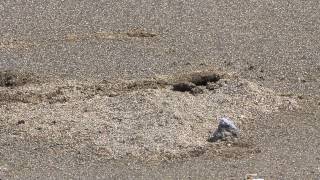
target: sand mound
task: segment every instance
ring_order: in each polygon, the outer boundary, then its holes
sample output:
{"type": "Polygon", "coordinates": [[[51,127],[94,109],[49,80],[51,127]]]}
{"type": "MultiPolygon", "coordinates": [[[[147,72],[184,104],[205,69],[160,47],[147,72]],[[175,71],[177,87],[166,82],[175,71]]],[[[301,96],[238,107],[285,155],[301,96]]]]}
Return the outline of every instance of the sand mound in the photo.
{"type": "Polygon", "coordinates": [[[264,88],[253,82],[223,74],[214,72],[215,76],[204,76],[200,72],[190,74],[144,80],[90,83],[71,81],[50,81],[40,84],[27,84],[14,88],[0,87],[1,119],[0,126],[3,130],[5,138],[18,135],[26,141],[35,142],[41,141],[43,150],[61,148],[65,150],[69,149],[79,153],[88,150],[93,154],[99,157],[112,159],[132,157],[147,160],[155,161],[169,159],[179,159],[209,154],[231,156],[230,154],[238,156],[248,153],[258,152],[250,142],[241,141],[231,145],[227,151],[219,145],[207,142],[208,132],[217,127],[217,117],[227,116],[233,119],[241,131],[240,135],[244,140],[248,135],[257,113],[272,113],[282,109],[298,108],[297,102],[293,98],[277,96],[272,90],[264,88]],[[193,95],[187,92],[173,91],[173,84],[182,81],[197,81],[197,87],[204,89],[202,94],[193,95]],[[219,85],[214,91],[205,88],[206,83],[201,77],[219,85]]]}

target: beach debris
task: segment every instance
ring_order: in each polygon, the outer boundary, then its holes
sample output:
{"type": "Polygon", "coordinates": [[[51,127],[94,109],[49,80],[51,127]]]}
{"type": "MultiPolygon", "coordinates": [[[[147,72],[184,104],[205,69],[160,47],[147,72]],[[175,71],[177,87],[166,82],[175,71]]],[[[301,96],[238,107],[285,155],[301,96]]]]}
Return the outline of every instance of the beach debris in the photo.
{"type": "Polygon", "coordinates": [[[227,117],[221,117],[223,118],[219,118],[219,123],[218,128],[216,131],[212,132],[210,132],[208,140],[210,142],[215,142],[219,140],[221,140],[225,141],[234,139],[239,137],[239,130],[235,125],[233,121],[227,117]]]}

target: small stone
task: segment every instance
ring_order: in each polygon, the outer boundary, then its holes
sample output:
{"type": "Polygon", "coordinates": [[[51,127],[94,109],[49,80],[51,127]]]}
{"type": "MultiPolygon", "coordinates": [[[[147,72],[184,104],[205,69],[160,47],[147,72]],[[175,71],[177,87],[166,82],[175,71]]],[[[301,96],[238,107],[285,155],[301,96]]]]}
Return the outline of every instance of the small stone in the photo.
{"type": "Polygon", "coordinates": [[[219,122],[218,129],[212,133],[212,131],[209,135],[208,141],[211,142],[215,142],[219,140],[221,140],[225,141],[234,139],[239,137],[239,130],[235,125],[233,122],[233,121],[226,117],[223,117],[219,119],[219,122]]]}
{"type": "Polygon", "coordinates": [[[173,85],[173,89],[174,91],[178,91],[183,92],[190,91],[197,86],[193,83],[189,82],[180,82],[182,83],[177,83],[173,85]]]}

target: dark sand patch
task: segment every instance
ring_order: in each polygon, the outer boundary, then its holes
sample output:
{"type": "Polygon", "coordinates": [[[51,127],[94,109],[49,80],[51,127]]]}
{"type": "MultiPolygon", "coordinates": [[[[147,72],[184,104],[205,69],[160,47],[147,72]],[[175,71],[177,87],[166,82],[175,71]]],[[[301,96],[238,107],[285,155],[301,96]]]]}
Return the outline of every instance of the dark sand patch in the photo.
{"type": "Polygon", "coordinates": [[[30,83],[37,82],[37,77],[34,76],[30,73],[21,72],[17,71],[9,70],[4,70],[0,71],[0,87],[12,87],[26,85],[24,84],[30,83]]]}

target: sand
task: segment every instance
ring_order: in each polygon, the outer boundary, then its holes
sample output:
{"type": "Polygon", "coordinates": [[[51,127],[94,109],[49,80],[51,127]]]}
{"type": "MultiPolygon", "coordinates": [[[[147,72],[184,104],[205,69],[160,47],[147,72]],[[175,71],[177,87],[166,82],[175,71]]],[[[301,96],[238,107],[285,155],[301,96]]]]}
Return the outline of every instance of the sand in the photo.
{"type": "Polygon", "coordinates": [[[240,179],[249,173],[256,173],[264,179],[315,179],[320,177],[320,123],[320,103],[319,8],[318,1],[292,1],[288,2],[262,1],[231,1],[225,2],[205,1],[197,2],[193,1],[111,2],[102,1],[24,2],[5,1],[0,3],[1,16],[0,43],[0,179],[219,179],[240,179]],[[217,129],[218,117],[229,116],[240,129],[240,138],[234,142],[206,142],[210,131],[217,129]],[[197,83],[198,93],[174,91],[173,85],[180,82],[194,82],[200,79],[197,83]],[[208,75],[220,77],[213,82],[202,82],[201,77],[208,75]],[[211,84],[214,89],[206,88],[207,83],[211,84]]]}

